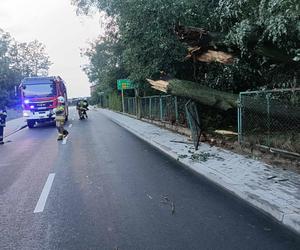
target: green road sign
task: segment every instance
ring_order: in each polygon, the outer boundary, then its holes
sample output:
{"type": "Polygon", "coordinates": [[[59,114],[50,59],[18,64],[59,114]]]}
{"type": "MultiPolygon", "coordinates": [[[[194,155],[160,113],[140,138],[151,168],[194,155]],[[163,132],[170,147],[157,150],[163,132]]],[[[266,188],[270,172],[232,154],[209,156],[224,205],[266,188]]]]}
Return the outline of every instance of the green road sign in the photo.
{"type": "Polygon", "coordinates": [[[117,81],[117,89],[119,90],[134,89],[135,87],[134,85],[130,80],[126,79],[121,79],[117,81]]]}

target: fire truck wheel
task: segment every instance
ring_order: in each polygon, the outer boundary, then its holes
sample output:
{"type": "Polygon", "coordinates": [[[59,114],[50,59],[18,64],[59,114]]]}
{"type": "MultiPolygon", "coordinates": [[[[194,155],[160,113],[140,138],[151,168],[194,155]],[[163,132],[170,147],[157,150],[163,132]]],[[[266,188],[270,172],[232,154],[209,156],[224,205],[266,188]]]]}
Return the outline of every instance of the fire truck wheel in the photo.
{"type": "Polygon", "coordinates": [[[27,121],[28,128],[34,128],[35,122],[36,121],[27,121]]]}

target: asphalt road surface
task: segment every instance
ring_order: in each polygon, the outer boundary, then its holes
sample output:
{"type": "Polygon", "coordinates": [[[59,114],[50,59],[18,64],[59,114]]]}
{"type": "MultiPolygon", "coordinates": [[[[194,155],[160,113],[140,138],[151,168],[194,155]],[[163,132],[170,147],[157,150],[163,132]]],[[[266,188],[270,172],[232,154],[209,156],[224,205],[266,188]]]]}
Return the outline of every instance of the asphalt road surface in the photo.
{"type": "Polygon", "coordinates": [[[52,126],[43,126],[33,129],[25,129],[7,138],[8,142],[0,148],[0,249],[157,249],[300,249],[300,240],[296,235],[203,178],[192,173],[114,123],[98,111],[89,111],[89,120],[79,121],[73,111],[67,126],[71,136],[64,142],[56,142],[56,129],[52,126]]]}

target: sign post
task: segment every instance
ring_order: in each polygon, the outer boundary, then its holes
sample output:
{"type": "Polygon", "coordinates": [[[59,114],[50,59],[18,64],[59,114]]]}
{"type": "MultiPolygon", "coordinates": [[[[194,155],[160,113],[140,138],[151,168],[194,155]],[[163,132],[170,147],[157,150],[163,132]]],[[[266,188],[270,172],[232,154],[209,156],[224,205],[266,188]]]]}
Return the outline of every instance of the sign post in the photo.
{"type": "Polygon", "coordinates": [[[122,111],[124,114],[125,110],[125,105],[124,94],[124,90],[129,89],[135,89],[135,87],[133,83],[128,79],[120,79],[118,80],[117,81],[117,89],[120,90],[121,90],[122,102],[122,111]]]}
{"type": "Polygon", "coordinates": [[[124,90],[122,87],[121,91],[122,101],[122,112],[124,113],[125,112],[125,108],[124,97],[124,90]]]}

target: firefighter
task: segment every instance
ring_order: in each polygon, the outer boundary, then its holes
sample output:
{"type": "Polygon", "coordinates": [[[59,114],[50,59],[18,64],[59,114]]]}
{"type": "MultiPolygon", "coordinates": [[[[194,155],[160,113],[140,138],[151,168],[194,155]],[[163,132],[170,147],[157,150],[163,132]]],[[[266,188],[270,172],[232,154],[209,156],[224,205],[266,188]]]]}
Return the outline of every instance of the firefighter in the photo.
{"type": "Polygon", "coordinates": [[[0,104],[0,145],[4,144],[4,140],[3,142],[4,136],[4,127],[6,126],[6,122],[7,112],[5,106],[0,104]]]}
{"type": "Polygon", "coordinates": [[[88,118],[87,111],[89,110],[88,106],[89,106],[87,99],[88,98],[84,98],[83,102],[82,106],[83,104],[84,113],[86,118],[88,118]]]}
{"type": "Polygon", "coordinates": [[[76,106],[78,113],[80,121],[81,120],[85,118],[88,118],[86,111],[88,110],[88,104],[87,100],[81,99],[77,102],[76,106]]]}
{"type": "Polygon", "coordinates": [[[57,99],[58,103],[57,108],[54,109],[56,125],[58,132],[58,136],[57,140],[61,140],[67,136],[68,135],[68,131],[64,128],[65,119],[66,115],[65,105],[65,101],[64,97],[60,96],[57,99]]]}
{"type": "Polygon", "coordinates": [[[86,97],[85,99],[84,97],[83,103],[83,107],[87,110],[90,110],[88,108],[89,104],[86,97]]]}

